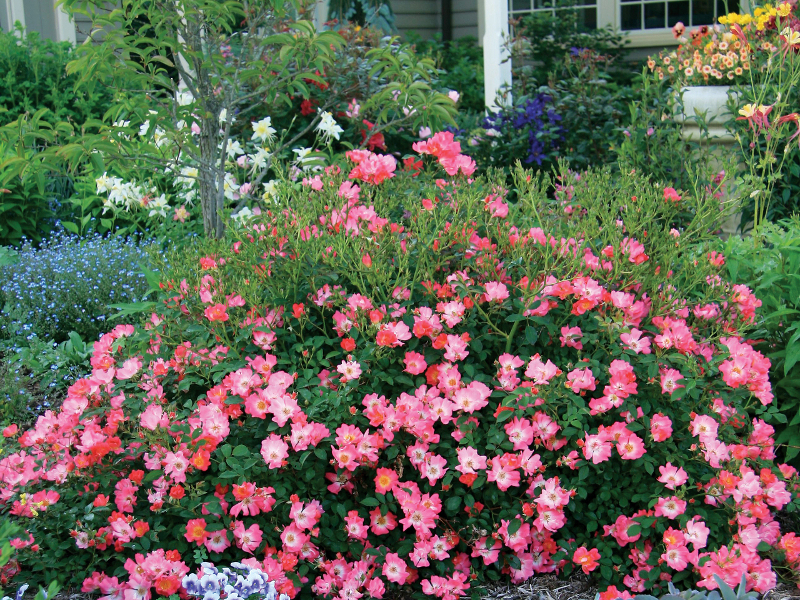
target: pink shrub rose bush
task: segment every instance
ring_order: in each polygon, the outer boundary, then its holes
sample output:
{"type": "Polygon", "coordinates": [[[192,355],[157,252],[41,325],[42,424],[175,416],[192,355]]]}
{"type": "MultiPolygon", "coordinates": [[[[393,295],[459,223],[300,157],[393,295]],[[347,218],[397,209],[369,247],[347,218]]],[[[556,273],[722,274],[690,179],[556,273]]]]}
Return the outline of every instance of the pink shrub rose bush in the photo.
{"type": "Polygon", "coordinates": [[[747,288],[727,284],[701,246],[717,213],[712,199],[683,190],[677,202],[634,175],[562,174],[552,182],[518,171],[516,199],[484,179],[470,180],[471,165],[441,133],[416,151],[433,155],[428,173],[363,153],[319,176],[320,186],[286,184],[277,194],[282,201],[234,239],[208,244],[170,260],[157,299],[140,325],[118,325],[95,344],[92,375],[73,384],[64,405],[8,439],[0,464],[3,506],[28,529],[15,543],[25,573],[70,581],[109,600],[139,600],[185,592],[180,583],[205,561],[223,565],[238,562],[265,572],[279,593],[305,598],[462,597],[477,583],[507,577],[518,583],[538,573],[591,573],[609,598],[660,589],[669,581],[715,588],[715,577],[762,592],[774,586],[777,577],[798,578],[800,540],[775,519],[780,510],[797,510],[798,474],[788,465],[776,464],[772,424],[786,419],[773,404],[766,359],[745,338],[759,304],[747,288]]]}

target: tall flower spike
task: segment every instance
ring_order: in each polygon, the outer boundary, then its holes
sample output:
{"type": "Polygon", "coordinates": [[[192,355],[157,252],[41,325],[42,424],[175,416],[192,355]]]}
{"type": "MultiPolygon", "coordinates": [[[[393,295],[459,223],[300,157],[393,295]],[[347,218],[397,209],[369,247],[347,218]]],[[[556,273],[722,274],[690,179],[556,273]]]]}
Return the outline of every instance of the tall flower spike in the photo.
{"type": "Polygon", "coordinates": [[[797,52],[800,48],[800,32],[792,30],[788,27],[785,27],[781,33],[780,38],[783,43],[782,56],[785,58],[787,54],[791,51],[797,52]]]}
{"type": "MultiPolygon", "coordinates": [[[[794,134],[789,138],[789,142],[791,142],[800,135],[800,115],[796,112],[781,117],[776,121],[776,125],[781,125],[785,123],[794,122],[797,128],[794,134]]],[[[800,142],[798,142],[799,148],[800,146],[800,142]]]]}
{"type": "Polygon", "coordinates": [[[745,44],[749,46],[748,40],[742,28],[738,23],[734,23],[730,28],[732,33],[745,44]]]}

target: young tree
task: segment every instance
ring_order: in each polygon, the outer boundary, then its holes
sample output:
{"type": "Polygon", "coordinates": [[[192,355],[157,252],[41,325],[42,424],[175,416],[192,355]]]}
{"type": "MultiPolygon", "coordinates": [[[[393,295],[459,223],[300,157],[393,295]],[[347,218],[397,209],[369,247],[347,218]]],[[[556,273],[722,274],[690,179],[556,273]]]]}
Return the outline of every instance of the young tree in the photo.
{"type": "MultiPolygon", "coordinates": [[[[267,117],[291,109],[292,97],[309,97],[311,84],[328,85],[323,74],[332,68],[347,40],[334,31],[316,31],[312,22],[302,19],[306,9],[302,0],[123,0],[121,6],[109,9],[105,0],[62,0],[67,10],[90,17],[93,31],[68,69],[80,77],[78,85],[92,87],[102,83],[113,86],[116,97],[103,122],[90,123],[94,129],[59,150],[64,157],[95,156],[99,151],[104,160],[131,160],[145,168],[166,169],[196,179],[206,235],[219,238],[224,234],[224,210],[230,177],[226,170],[226,159],[237,142],[233,137],[239,122],[262,121],[262,138],[273,143],[263,157],[265,167],[254,184],[259,184],[275,157],[318,126],[325,113],[340,105],[356,91],[348,84],[330,86],[315,118],[293,136],[276,137],[267,117]]],[[[373,93],[365,104],[377,108],[373,132],[404,120],[415,127],[452,121],[453,102],[427,85],[436,68],[393,43],[371,50],[373,93]],[[407,110],[389,110],[393,105],[407,110]]]]}

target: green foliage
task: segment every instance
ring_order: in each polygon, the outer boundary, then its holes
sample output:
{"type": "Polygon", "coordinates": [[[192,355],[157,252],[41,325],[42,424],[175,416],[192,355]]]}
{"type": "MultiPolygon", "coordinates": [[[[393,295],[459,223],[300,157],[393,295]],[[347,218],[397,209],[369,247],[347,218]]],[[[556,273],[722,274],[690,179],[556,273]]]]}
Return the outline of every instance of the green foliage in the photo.
{"type": "Polygon", "coordinates": [[[459,110],[463,113],[483,113],[485,109],[483,67],[483,50],[478,44],[476,38],[466,37],[444,43],[438,34],[433,39],[424,40],[410,32],[407,36],[409,43],[413,43],[419,55],[433,58],[440,72],[437,77],[440,90],[446,93],[451,89],[460,93],[459,110]]]}
{"type": "MultiPolygon", "coordinates": [[[[0,166],[0,246],[19,246],[25,239],[38,243],[50,233],[55,224],[55,199],[48,196],[47,191],[44,187],[44,178],[20,178],[12,174],[6,175],[0,166]]],[[[4,144],[0,141],[0,163],[13,154],[7,150],[4,144]]]]}
{"type": "Polygon", "coordinates": [[[66,65],[74,58],[72,46],[67,42],[56,42],[40,39],[39,33],[19,28],[12,32],[0,32],[0,125],[8,124],[26,113],[32,114],[42,109],[48,109],[51,122],[66,121],[82,124],[88,119],[101,116],[111,97],[109,90],[101,85],[97,87],[90,93],[75,87],[76,76],[67,74],[66,65]]]}
{"type": "Polygon", "coordinates": [[[377,28],[386,34],[392,34],[398,32],[395,23],[395,16],[388,0],[328,0],[328,15],[329,21],[349,22],[364,26],[377,28]]]}
{"type": "Polygon", "coordinates": [[[749,286],[762,303],[757,324],[758,328],[754,337],[761,340],[757,347],[772,361],[771,376],[778,404],[788,421],[777,426],[776,443],[784,446],[785,458],[799,466],[800,444],[800,219],[796,216],[790,220],[783,220],[776,224],[765,224],[757,239],[730,237],[724,245],[728,271],[732,282],[749,286]]]}
{"type": "Polygon", "coordinates": [[[553,109],[561,118],[563,137],[559,154],[565,158],[574,170],[583,170],[593,166],[616,163],[617,157],[613,151],[624,139],[623,130],[628,121],[629,104],[634,99],[635,91],[631,85],[617,82],[606,70],[607,59],[587,47],[565,57],[560,75],[551,77],[547,88],[539,91],[553,96],[553,109]]]}
{"type": "Polygon", "coordinates": [[[74,51],[68,43],[55,43],[49,40],[41,40],[38,33],[18,29],[11,33],[0,32],[0,126],[4,130],[0,134],[0,245],[19,245],[25,239],[38,244],[50,234],[57,220],[70,214],[64,205],[71,192],[71,182],[51,169],[52,164],[43,164],[47,148],[57,140],[59,133],[70,131],[72,127],[101,116],[111,98],[109,88],[101,85],[90,92],[75,86],[77,77],[67,74],[66,66],[74,57],[74,51]],[[31,128],[37,132],[30,136],[31,128]]]}
{"type": "Polygon", "coordinates": [[[68,386],[91,371],[89,362],[93,345],[86,342],[74,331],[68,333],[68,339],[60,343],[43,340],[36,336],[10,344],[6,341],[0,345],[0,426],[4,427],[10,423],[25,424],[30,423],[47,410],[58,406],[65,396],[68,386]]]}
{"type": "Polygon", "coordinates": [[[582,19],[583,12],[576,3],[569,0],[552,2],[557,8],[554,12],[546,11],[536,12],[523,18],[518,30],[519,39],[515,43],[514,52],[526,61],[526,65],[519,70],[519,75],[525,86],[539,86],[547,84],[553,74],[557,77],[562,71],[565,58],[580,52],[585,51],[602,58],[606,65],[608,71],[623,82],[630,82],[630,76],[627,69],[623,66],[618,71],[617,66],[626,53],[624,47],[628,42],[624,35],[610,28],[593,29],[586,26],[582,19]]]}
{"type": "Polygon", "coordinates": [[[669,593],[665,595],[658,597],[646,594],[639,594],[634,597],[634,600],[756,600],[759,595],[755,592],[746,592],[746,578],[742,574],[742,579],[736,591],[717,575],[713,575],[719,587],[719,591],[691,590],[680,592],[672,583],[668,583],[669,593]]]}
{"type": "Polygon", "coordinates": [[[715,143],[709,136],[708,124],[703,114],[687,115],[685,121],[697,126],[697,137],[688,140],[684,136],[684,124],[674,117],[684,113],[682,95],[664,82],[654,81],[644,70],[640,79],[640,96],[629,104],[630,117],[623,132],[624,136],[616,152],[621,169],[632,169],[651,180],[678,189],[696,188],[704,186],[714,191],[720,200],[720,210],[728,214],[735,209],[732,202],[726,202],[726,189],[731,185],[732,175],[736,173],[736,158],[726,146],[715,143]]]}

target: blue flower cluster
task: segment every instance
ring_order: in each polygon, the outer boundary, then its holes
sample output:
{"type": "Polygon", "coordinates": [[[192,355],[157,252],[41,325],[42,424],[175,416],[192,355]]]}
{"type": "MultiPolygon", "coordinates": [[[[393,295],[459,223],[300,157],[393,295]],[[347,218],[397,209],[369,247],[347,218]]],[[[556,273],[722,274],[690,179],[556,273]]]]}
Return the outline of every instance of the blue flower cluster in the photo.
{"type": "Polygon", "coordinates": [[[563,140],[562,129],[559,123],[563,118],[547,105],[552,102],[552,98],[545,94],[539,94],[526,100],[523,104],[488,115],[484,120],[483,127],[486,131],[493,130],[504,135],[509,130],[514,137],[527,130],[529,153],[525,160],[526,165],[534,163],[541,165],[549,152],[558,149],[559,142],[563,140]]]}
{"type": "Polygon", "coordinates": [[[108,304],[134,302],[142,298],[148,287],[139,265],[147,262],[147,251],[132,240],[114,237],[104,238],[97,235],[85,238],[79,238],[63,233],[53,237],[37,249],[28,244],[20,249],[17,263],[0,267],[0,337],[15,340],[38,338],[59,342],[66,339],[70,331],[75,331],[85,340],[96,340],[109,326],[105,321],[110,315],[108,304]]]}
{"type": "Polygon", "coordinates": [[[188,594],[192,596],[201,597],[205,600],[219,600],[223,596],[228,600],[246,600],[254,596],[261,600],[289,600],[288,596],[284,594],[278,596],[274,583],[269,581],[267,576],[264,572],[241,563],[231,563],[231,568],[225,567],[220,571],[210,563],[205,562],[201,564],[203,575],[199,579],[195,573],[186,576],[181,583],[188,594]]]}

